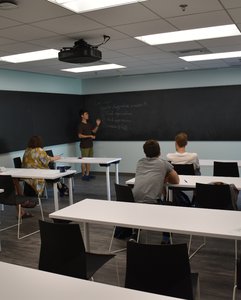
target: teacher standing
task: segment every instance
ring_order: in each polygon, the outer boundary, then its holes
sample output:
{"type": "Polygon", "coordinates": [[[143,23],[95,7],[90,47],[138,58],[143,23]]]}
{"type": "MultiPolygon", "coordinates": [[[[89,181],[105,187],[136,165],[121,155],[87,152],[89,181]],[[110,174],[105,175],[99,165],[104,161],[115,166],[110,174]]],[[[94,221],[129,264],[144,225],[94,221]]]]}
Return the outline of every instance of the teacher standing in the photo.
{"type": "MultiPolygon", "coordinates": [[[[89,115],[88,111],[82,110],[79,113],[81,119],[80,121],[78,133],[78,137],[80,138],[80,144],[81,156],[84,157],[93,157],[93,140],[95,139],[95,135],[97,132],[101,121],[100,119],[96,119],[96,123],[95,127],[92,126],[89,121],[89,115]]],[[[87,181],[94,178],[94,176],[90,174],[90,164],[81,164],[82,174],[82,180],[87,181]]]]}

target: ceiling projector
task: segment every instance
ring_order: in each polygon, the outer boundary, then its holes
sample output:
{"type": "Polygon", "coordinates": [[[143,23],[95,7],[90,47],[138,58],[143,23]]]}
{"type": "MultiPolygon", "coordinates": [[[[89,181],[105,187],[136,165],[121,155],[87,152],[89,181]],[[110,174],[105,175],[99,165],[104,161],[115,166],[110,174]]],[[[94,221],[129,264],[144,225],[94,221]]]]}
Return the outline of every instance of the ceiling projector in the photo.
{"type": "Polygon", "coordinates": [[[58,54],[58,59],[61,61],[65,62],[78,64],[95,62],[101,60],[102,56],[102,52],[97,49],[98,46],[94,46],[90,45],[82,39],[79,40],[75,42],[73,47],[63,47],[58,54]]]}

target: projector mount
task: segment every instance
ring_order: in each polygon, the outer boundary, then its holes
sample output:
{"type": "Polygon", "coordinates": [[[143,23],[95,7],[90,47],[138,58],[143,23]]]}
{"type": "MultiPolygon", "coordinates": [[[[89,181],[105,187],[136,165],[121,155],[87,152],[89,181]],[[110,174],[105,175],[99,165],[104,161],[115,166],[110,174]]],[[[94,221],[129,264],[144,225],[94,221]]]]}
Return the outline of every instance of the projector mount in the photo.
{"type": "Polygon", "coordinates": [[[89,48],[96,49],[100,46],[106,43],[110,40],[110,36],[104,35],[103,36],[103,42],[99,44],[95,45],[91,45],[87,43],[84,39],[80,39],[75,42],[74,41],[74,46],[72,47],[64,47],[60,49],[60,51],[64,50],[68,50],[78,48],[89,48]]]}

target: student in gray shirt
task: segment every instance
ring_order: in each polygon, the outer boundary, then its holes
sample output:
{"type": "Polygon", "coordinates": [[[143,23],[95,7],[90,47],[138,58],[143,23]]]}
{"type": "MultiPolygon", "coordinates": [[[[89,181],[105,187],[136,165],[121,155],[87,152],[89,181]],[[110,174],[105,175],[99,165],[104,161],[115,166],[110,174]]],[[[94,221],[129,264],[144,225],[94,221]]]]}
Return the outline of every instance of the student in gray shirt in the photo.
{"type": "Polygon", "coordinates": [[[154,204],[158,203],[161,198],[163,192],[164,184],[167,182],[175,184],[179,184],[179,179],[178,175],[171,164],[165,160],[160,158],[161,153],[159,143],[155,140],[148,140],[143,144],[143,149],[146,157],[139,160],[137,164],[134,187],[133,192],[134,198],[136,202],[142,202],[147,203],[154,204]]]}

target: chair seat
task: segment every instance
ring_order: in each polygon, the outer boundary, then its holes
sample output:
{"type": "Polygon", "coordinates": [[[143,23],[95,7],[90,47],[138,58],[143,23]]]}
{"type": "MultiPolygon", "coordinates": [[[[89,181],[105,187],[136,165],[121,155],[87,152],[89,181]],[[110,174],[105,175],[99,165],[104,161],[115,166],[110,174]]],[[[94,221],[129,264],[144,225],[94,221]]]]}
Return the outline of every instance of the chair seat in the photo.
{"type": "Polygon", "coordinates": [[[115,257],[115,255],[107,254],[98,254],[86,252],[86,256],[87,274],[87,279],[90,279],[98,269],[99,269],[106,263],[110,260],[115,257]]]}

